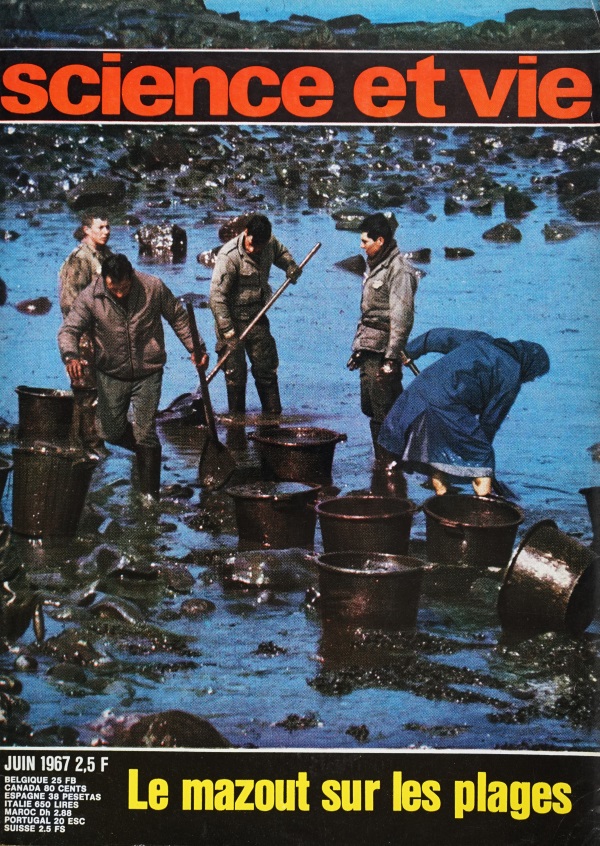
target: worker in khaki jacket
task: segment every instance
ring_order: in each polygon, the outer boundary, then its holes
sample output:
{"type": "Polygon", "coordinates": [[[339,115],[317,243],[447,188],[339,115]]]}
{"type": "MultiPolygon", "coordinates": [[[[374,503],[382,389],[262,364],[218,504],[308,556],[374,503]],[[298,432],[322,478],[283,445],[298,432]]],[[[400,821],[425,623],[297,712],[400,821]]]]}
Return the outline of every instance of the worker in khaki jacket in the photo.
{"type": "MultiPolygon", "coordinates": [[[[80,242],[63,263],[59,272],[59,300],[63,317],[66,317],[78,295],[101,273],[102,262],[112,253],[107,245],[110,235],[110,224],[105,214],[99,211],[86,213],[81,217],[80,242]]],[[[71,383],[75,399],[76,433],[85,449],[98,453],[103,453],[103,443],[98,433],[96,422],[97,392],[95,375],[93,367],[93,347],[91,338],[87,332],[81,336],[79,347],[81,358],[89,363],[83,370],[80,378],[71,383]]]]}
{"type": "Polygon", "coordinates": [[[225,366],[225,373],[229,410],[232,415],[243,415],[246,409],[247,353],[263,413],[277,416],[281,411],[277,372],[279,360],[275,341],[271,333],[269,321],[266,315],[261,318],[240,344],[238,338],[272,295],[268,280],[272,265],[282,268],[293,282],[297,281],[301,272],[289,251],[272,233],[271,223],[265,215],[257,214],[250,218],[244,231],[221,248],[217,256],[210,287],[210,306],[215,320],[217,339],[216,353],[222,353],[227,346],[234,346],[225,366]]]}

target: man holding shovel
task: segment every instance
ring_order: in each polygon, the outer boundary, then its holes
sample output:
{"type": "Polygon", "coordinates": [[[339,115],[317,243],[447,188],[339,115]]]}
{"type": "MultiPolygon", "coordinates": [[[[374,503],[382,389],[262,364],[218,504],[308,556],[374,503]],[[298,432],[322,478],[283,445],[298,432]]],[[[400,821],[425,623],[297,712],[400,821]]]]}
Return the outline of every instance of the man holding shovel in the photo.
{"type": "MultiPolygon", "coordinates": [[[[83,235],[80,242],[63,263],[59,272],[59,300],[63,317],[67,316],[76,298],[101,272],[102,263],[112,252],[107,245],[110,235],[110,225],[105,212],[86,212],[81,219],[81,231],[83,235]]],[[[93,368],[93,345],[89,334],[83,333],[79,344],[81,357],[90,363],[83,368],[81,377],[72,382],[75,404],[74,435],[80,439],[83,447],[95,453],[103,452],[103,443],[97,431],[96,422],[97,393],[95,376],[93,368]]]]}
{"type": "Polygon", "coordinates": [[[242,341],[237,340],[272,295],[268,279],[273,264],[285,271],[288,278],[295,282],[300,277],[300,271],[290,252],[272,233],[271,223],[265,215],[255,214],[249,220],[244,231],[222,247],[217,256],[210,287],[210,306],[215,320],[217,339],[216,351],[220,354],[228,347],[233,348],[225,367],[225,374],[229,411],[233,415],[244,415],[246,409],[247,353],[263,412],[269,416],[282,413],[277,376],[278,358],[276,343],[271,333],[268,318],[264,314],[242,341]]]}
{"type": "MultiPolygon", "coordinates": [[[[80,379],[87,364],[79,352],[79,340],[86,331],[91,335],[94,347],[99,417],[106,441],[136,452],[141,492],[158,499],[160,486],[161,448],[156,431],[156,416],[160,399],[163,370],[166,359],[162,317],[168,322],[188,351],[192,354],[194,348],[187,315],[181,303],[159,278],[134,270],[126,256],[114,253],[103,263],[101,275],[78,296],[64,321],[58,336],[59,349],[71,381],[80,379]],[[128,411],[131,406],[132,422],[128,422],[128,411]]],[[[206,367],[208,356],[204,353],[201,360],[192,359],[197,366],[206,367]]]]}

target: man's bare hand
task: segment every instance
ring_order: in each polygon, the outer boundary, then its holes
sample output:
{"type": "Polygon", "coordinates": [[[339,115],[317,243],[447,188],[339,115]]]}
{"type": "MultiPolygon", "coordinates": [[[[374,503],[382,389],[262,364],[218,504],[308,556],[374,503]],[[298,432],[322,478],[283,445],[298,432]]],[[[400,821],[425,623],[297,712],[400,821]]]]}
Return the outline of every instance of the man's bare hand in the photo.
{"type": "Polygon", "coordinates": [[[71,358],[66,364],[65,366],[71,382],[74,382],[82,379],[84,375],[84,369],[88,364],[87,360],[76,358],[71,358]]]}
{"type": "Polygon", "coordinates": [[[208,366],[209,361],[209,357],[208,352],[204,351],[199,361],[197,361],[194,353],[191,354],[191,359],[193,363],[194,363],[196,367],[200,367],[205,370],[208,366]]]}

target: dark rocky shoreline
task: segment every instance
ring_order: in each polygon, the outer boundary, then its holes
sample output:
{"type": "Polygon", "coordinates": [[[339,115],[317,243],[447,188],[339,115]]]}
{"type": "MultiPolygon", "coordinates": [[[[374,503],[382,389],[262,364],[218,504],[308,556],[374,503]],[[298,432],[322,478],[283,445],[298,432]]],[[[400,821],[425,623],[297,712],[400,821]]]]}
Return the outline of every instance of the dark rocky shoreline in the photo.
{"type": "Polygon", "coordinates": [[[582,223],[600,220],[599,170],[597,163],[597,131],[564,127],[541,131],[495,128],[457,128],[444,130],[382,127],[369,128],[367,146],[334,129],[273,127],[250,134],[242,127],[199,127],[192,133],[185,127],[133,127],[125,132],[121,127],[68,126],[6,127],[0,139],[0,201],[24,200],[38,204],[27,212],[27,226],[39,225],[41,215],[69,207],[73,210],[99,206],[110,209],[114,221],[134,226],[144,222],[132,210],[144,195],[148,206],[167,216],[173,201],[204,211],[206,224],[241,208],[258,209],[277,201],[304,198],[309,209],[326,209],[336,221],[336,228],[353,230],[368,210],[403,209],[426,216],[431,198],[443,192],[446,197],[445,215],[467,210],[476,215],[490,215],[494,205],[504,204],[506,217],[517,221],[536,206],[530,195],[555,194],[567,212],[582,223]],[[491,177],[487,168],[504,163],[554,163],[556,176],[540,178],[532,174],[527,191],[491,177]],[[371,181],[365,183],[363,172],[372,171],[371,181]]]}
{"type": "Polygon", "coordinates": [[[213,49],[217,48],[314,49],[489,49],[567,50],[596,49],[600,46],[600,26],[592,8],[576,8],[560,11],[544,11],[525,9],[507,13],[504,22],[486,20],[470,26],[455,21],[373,24],[364,15],[356,14],[325,20],[303,15],[291,15],[288,20],[251,22],[242,20],[239,13],[219,14],[206,8],[203,0],[180,0],[176,13],[158,0],[150,0],[142,5],[131,2],[110,2],[98,7],[72,0],[8,2],[0,2],[0,47],[89,47],[213,49]]]}

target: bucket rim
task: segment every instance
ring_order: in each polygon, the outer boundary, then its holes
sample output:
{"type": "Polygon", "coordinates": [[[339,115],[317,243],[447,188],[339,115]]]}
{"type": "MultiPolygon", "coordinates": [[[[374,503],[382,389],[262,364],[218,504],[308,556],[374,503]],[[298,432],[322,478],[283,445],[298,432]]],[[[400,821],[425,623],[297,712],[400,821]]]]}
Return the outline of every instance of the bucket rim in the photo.
{"type": "Polygon", "coordinates": [[[20,456],[27,455],[48,456],[56,460],[56,458],[70,461],[74,464],[79,464],[83,463],[92,466],[96,466],[100,460],[100,456],[80,450],[61,447],[60,445],[46,444],[41,445],[22,446],[14,447],[12,453],[14,458],[20,456]]]}
{"type": "Polygon", "coordinates": [[[301,426],[275,426],[265,431],[255,431],[248,434],[248,438],[262,444],[273,446],[283,446],[293,448],[304,448],[314,446],[320,446],[328,444],[336,444],[341,441],[347,440],[347,435],[333,430],[321,427],[301,426]],[[293,433],[295,432],[312,432],[321,434],[315,436],[313,442],[306,442],[289,440],[287,441],[274,437],[274,433],[281,433],[284,437],[288,433],[293,433]]]}
{"type": "Polygon", "coordinates": [[[260,482],[253,485],[236,485],[227,488],[223,491],[234,499],[243,499],[254,500],[259,499],[279,501],[288,499],[305,497],[308,495],[315,494],[322,489],[322,485],[300,482],[294,482],[282,480],[278,482],[260,482]],[[269,493],[260,489],[260,485],[276,485],[278,484],[297,484],[301,489],[296,491],[276,493],[278,492],[269,493]],[[254,487],[254,491],[248,490],[254,487]]]}
{"type": "Polygon", "coordinates": [[[412,500],[405,498],[399,498],[375,495],[366,495],[364,496],[335,496],[319,500],[314,506],[315,510],[319,516],[324,515],[328,518],[344,520],[364,521],[367,520],[379,520],[387,517],[402,516],[415,513],[419,510],[419,506],[412,500]],[[368,514],[364,515],[356,514],[341,514],[327,511],[323,506],[333,502],[352,501],[358,501],[368,500],[389,503],[391,507],[388,511],[377,514],[368,514]],[[409,506],[401,508],[392,506],[395,504],[409,506]]]}
{"type": "Polygon", "coordinates": [[[369,576],[385,577],[396,576],[400,574],[421,574],[431,569],[433,565],[414,556],[389,553],[367,552],[359,550],[336,550],[338,551],[317,554],[315,557],[318,569],[337,574],[341,573],[349,575],[371,577],[369,576]],[[356,555],[376,561],[386,561],[403,565],[403,569],[369,569],[369,570],[338,566],[322,559],[329,557],[350,556],[356,555]]]}
{"type": "Polygon", "coordinates": [[[476,495],[464,494],[446,494],[442,496],[436,495],[427,499],[421,506],[424,513],[442,525],[454,528],[458,526],[466,527],[471,529],[504,528],[520,525],[524,521],[525,517],[523,510],[515,504],[503,499],[496,498],[480,497],[476,495]],[[430,506],[435,502],[452,500],[456,501],[457,499],[473,501],[481,501],[491,503],[497,503],[513,513],[515,519],[508,519],[491,527],[483,527],[474,523],[463,520],[458,520],[437,514],[430,506]]]}
{"type": "Polygon", "coordinates": [[[52,398],[73,398],[74,394],[71,390],[39,387],[35,387],[23,385],[20,385],[15,388],[15,392],[20,395],[25,394],[32,396],[52,398]]]}

